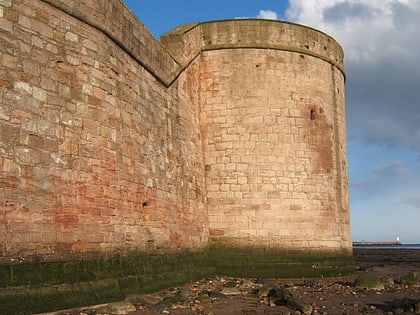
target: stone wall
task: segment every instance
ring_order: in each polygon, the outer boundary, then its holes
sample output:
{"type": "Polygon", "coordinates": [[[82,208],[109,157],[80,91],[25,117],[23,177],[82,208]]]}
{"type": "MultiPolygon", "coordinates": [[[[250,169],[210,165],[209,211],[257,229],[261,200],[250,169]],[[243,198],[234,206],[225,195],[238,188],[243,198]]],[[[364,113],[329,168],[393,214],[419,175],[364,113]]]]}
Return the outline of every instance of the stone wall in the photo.
{"type": "Polygon", "coordinates": [[[205,39],[207,51],[202,54],[202,101],[206,123],[204,128],[205,160],[210,231],[210,236],[219,240],[250,246],[274,248],[325,250],[348,249],[351,245],[350,234],[346,232],[349,222],[348,217],[347,190],[341,187],[343,182],[347,183],[346,164],[341,164],[347,158],[342,148],[346,147],[344,119],[344,75],[342,71],[342,53],[339,46],[323,34],[310,29],[297,29],[295,25],[252,21],[240,21],[235,23],[227,21],[220,23],[208,23],[203,26],[208,34],[205,39]],[[258,49],[266,45],[272,49],[258,49]]]}
{"type": "MultiPolygon", "coordinates": [[[[335,89],[330,88],[333,84],[331,65],[319,59],[290,52],[236,49],[211,51],[203,54],[203,77],[212,76],[212,87],[203,94],[204,114],[208,119],[204,132],[207,191],[210,226],[210,236],[231,242],[271,248],[306,249],[338,249],[346,240],[344,248],[349,246],[350,236],[342,234],[343,224],[349,224],[347,217],[348,205],[343,206],[335,193],[339,184],[337,145],[342,144],[343,139],[336,140],[335,128],[341,128],[335,121],[337,103],[333,100],[335,89]],[[294,73],[286,78],[283,73],[294,73]]],[[[339,89],[343,87],[342,74],[339,89]]]]}
{"type": "MultiPolygon", "coordinates": [[[[119,1],[113,1],[102,7],[95,1],[71,2],[73,8],[59,2],[29,1],[10,0],[1,2],[1,32],[0,149],[1,183],[0,210],[1,258],[5,262],[22,259],[51,260],[82,256],[91,253],[111,253],[118,251],[165,249],[170,251],[180,249],[199,249],[207,244],[207,221],[200,135],[198,125],[199,118],[193,105],[196,100],[189,80],[178,90],[178,83],[169,88],[163,83],[170,78],[170,69],[176,64],[163,48],[119,1]],[[106,20],[126,26],[114,36],[127,42],[129,48],[125,49],[94,24],[102,22],[101,15],[114,17],[106,20]],[[98,21],[86,23],[73,13],[75,7],[82,12],[97,11],[98,21]],[[166,76],[157,79],[143,64],[156,69],[156,73],[163,72],[166,76]],[[134,34],[132,38],[126,38],[127,34],[134,34]]],[[[105,23],[102,28],[113,30],[113,26],[105,23]]],[[[185,81],[184,75],[179,78],[179,82],[185,81]]]]}
{"type": "Polygon", "coordinates": [[[54,307],[67,307],[78,304],[80,292],[86,292],[83,304],[122,298],[125,294],[140,292],[216,274],[247,276],[321,276],[352,271],[346,148],[343,53],[340,46],[328,35],[310,28],[285,22],[264,20],[231,20],[183,25],[163,35],[159,43],[120,0],[97,1],[93,0],[0,0],[0,240],[0,306],[5,305],[0,311],[7,313],[17,309],[47,311],[42,300],[71,301],[54,307]],[[52,286],[61,286],[61,297],[52,286]],[[315,271],[310,267],[315,263],[321,267],[315,271]]]}
{"type": "Polygon", "coordinates": [[[347,175],[344,95],[343,53],[340,46],[330,37],[318,31],[293,24],[275,21],[247,20],[223,21],[184,25],[163,36],[162,40],[170,52],[182,62],[197,55],[197,46],[201,45],[200,66],[200,86],[203,142],[210,234],[211,240],[235,246],[294,250],[349,251],[351,247],[351,238],[349,230],[348,182],[347,175]]]}

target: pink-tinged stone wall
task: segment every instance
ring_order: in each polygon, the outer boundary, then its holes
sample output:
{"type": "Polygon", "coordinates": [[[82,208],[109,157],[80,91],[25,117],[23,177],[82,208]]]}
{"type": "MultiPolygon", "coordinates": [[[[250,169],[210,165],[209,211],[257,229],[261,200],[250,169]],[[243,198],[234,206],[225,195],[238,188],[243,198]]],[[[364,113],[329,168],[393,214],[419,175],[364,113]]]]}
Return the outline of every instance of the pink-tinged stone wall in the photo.
{"type": "Polygon", "coordinates": [[[311,29],[286,23],[253,21],[226,21],[218,23],[207,23],[203,25],[203,41],[206,46],[201,56],[201,86],[203,145],[206,176],[210,235],[211,239],[228,245],[276,249],[322,251],[351,251],[351,236],[349,230],[349,218],[344,101],[344,78],[341,49],[330,37],[311,29]]]}
{"type": "MultiPolygon", "coordinates": [[[[337,106],[343,106],[334,101],[331,65],[318,59],[290,52],[238,49],[210,51],[203,54],[202,69],[203,78],[211,76],[211,80],[202,93],[204,115],[207,119],[203,128],[208,206],[211,237],[225,242],[260,247],[302,249],[328,249],[341,248],[344,236],[348,247],[351,240],[348,234],[342,235],[343,228],[348,222],[348,206],[336,192],[343,179],[339,173],[338,146],[343,145],[344,138],[337,139],[337,106]],[[286,78],[283,73],[294,73],[286,78]]],[[[343,79],[338,87],[343,88],[343,79]]]]}
{"type": "MultiPolygon", "coordinates": [[[[122,15],[113,16],[112,23],[124,23],[114,19],[126,16],[135,22],[135,29],[146,42],[130,51],[131,39],[123,37],[130,45],[125,51],[103,31],[78,19],[67,6],[58,8],[42,1],[11,0],[1,2],[0,30],[2,41],[0,51],[0,255],[4,261],[35,258],[43,260],[64,259],[100,253],[110,254],[118,251],[200,249],[207,244],[208,230],[200,136],[194,104],[194,93],[189,93],[194,82],[186,74],[179,77],[180,86],[167,87],[164,80],[147,70],[137,59],[163,73],[167,63],[147,54],[151,52],[177,63],[119,1],[112,1],[102,8],[97,1],[80,1],[80,6],[72,4],[83,12],[83,6],[94,6],[89,10],[111,10],[118,5],[122,15]]],[[[128,29],[122,29],[122,34],[128,35],[128,29]]]]}
{"type": "Polygon", "coordinates": [[[325,251],[351,251],[348,199],[345,126],[343,54],[339,45],[329,36],[313,29],[285,22],[260,20],[236,20],[184,25],[164,35],[160,44],[121,1],[3,0],[0,4],[0,225],[0,257],[2,262],[63,260],[134,251],[160,251],[167,252],[205,249],[210,241],[230,246],[325,251]]]}

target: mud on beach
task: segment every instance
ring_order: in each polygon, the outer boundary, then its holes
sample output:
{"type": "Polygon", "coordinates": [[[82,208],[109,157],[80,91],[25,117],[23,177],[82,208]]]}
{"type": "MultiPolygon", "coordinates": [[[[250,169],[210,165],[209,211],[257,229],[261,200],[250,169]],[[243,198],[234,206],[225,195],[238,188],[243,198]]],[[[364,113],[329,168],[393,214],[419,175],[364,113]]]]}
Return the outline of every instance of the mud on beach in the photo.
{"type": "Polygon", "coordinates": [[[412,249],[362,249],[354,249],[356,272],[350,276],[319,279],[251,279],[220,277],[190,283],[151,294],[131,295],[121,302],[57,312],[49,314],[63,315],[146,314],[150,315],[165,314],[185,315],[190,314],[243,314],[294,314],[352,315],[365,314],[420,314],[420,250],[412,249]]]}

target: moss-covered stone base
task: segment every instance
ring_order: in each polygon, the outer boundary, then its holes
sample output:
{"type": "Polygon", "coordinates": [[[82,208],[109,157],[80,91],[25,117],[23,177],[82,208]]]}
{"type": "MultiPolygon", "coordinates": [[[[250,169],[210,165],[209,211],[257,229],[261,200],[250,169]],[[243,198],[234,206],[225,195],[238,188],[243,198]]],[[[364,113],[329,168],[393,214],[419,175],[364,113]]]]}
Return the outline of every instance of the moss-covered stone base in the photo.
{"type": "Polygon", "coordinates": [[[212,255],[212,264],[216,267],[218,274],[242,277],[286,278],[318,278],[349,274],[353,272],[355,267],[354,259],[351,253],[315,252],[304,252],[298,251],[294,252],[288,251],[278,251],[247,249],[233,248],[218,246],[209,250],[209,254],[212,255]]]}
{"type": "Polygon", "coordinates": [[[351,255],[337,255],[271,252],[255,252],[243,249],[224,247],[213,247],[208,250],[195,253],[188,252],[175,254],[142,254],[119,255],[111,258],[58,262],[24,264],[0,266],[0,314],[31,314],[125,299],[126,294],[151,292],[199,279],[221,275],[248,277],[282,278],[305,277],[324,277],[351,273],[354,269],[354,261],[351,255]]]}

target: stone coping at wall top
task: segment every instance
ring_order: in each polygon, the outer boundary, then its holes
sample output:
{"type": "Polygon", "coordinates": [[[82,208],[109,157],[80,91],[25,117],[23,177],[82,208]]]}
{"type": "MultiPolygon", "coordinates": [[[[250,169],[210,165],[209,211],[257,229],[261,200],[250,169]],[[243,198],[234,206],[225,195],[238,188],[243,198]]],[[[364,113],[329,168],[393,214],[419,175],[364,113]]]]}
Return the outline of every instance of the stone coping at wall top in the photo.
{"type": "Polygon", "coordinates": [[[158,80],[166,86],[168,86],[175,80],[179,73],[181,67],[177,62],[165,49],[165,48],[125,4],[122,0],[109,0],[105,1],[87,0],[40,0],[96,29],[109,38],[154,76],[158,80]]]}
{"type": "Polygon", "coordinates": [[[222,49],[229,49],[248,48],[281,50],[288,51],[319,58],[335,66],[345,75],[344,68],[344,53],[342,48],[334,38],[323,32],[311,27],[286,21],[262,19],[253,19],[230,19],[183,24],[166,33],[161,36],[161,40],[163,44],[172,56],[184,67],[202,51],[222,49]]]}
{"type": "Polygon", "coordinates": [[[274,23],[288,25],[306,29],[319,33],[328,38],[341,48],[337,41],[330,35],[320,30],[310,26],[283,20],[279,20],[258,18],[235,18],[231,19],[227,19],[211,20],[198,22],[194,22],[182,24],[177,26],[173,29],[161,35],[161,36],[165,36],[175,34],[183,34],[189,31],[198,26],[208,24],[218,24],[226,22],[244,22],[242,21],[249,22],[261,22],[267,24],[274,23]]]}
{"type": "Polygon", "coordinates": [[[72,1],[60,0],[41,0],[56,8],[88,24],[102,32],[128,53],[132,58],[146,69],[165,86],[170,86],[184,70],[202,51],[220,49],[230,49],[247,48],[285,50],[322,59],[336,67],[344,74],[343,49],[330,35],[310,27],[285,21],[261,19],[232,19],[185,24],[179,26],[161,36],[160,43],[145,26],[121,0],[109,0],[103,3],[94,1],[76,0],[72,1]],[[94,11],[94,14],[86,13],[94,11]]]}

